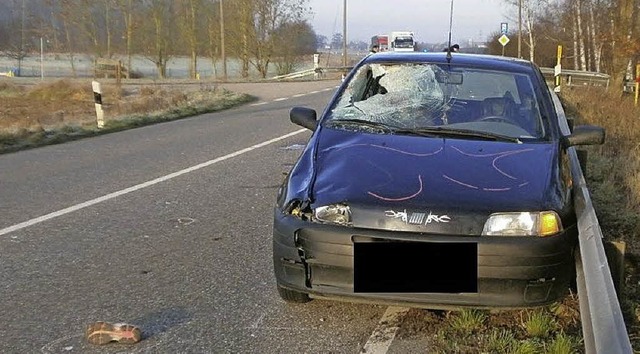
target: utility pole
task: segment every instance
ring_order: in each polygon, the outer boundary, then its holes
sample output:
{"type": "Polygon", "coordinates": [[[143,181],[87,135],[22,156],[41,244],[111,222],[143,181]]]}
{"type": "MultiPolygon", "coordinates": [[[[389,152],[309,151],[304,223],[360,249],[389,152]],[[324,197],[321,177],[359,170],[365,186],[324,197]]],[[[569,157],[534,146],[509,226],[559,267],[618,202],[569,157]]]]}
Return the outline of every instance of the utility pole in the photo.
{"type": "Polygon", "coordinates": [[[40,66],[41,80],[44,80],[44,42],[43,37],[40,37],[40,66]]]}
{"type": "Polygon", "coordinates": [[[522,50],[521,52],[522,46],[522,1],[524,0],[519,0],[519,7],[518,14],[519,20],[518,39],[518,58],[522,58],[522,50]]]}
{"type": "Polygon", "coordinates": [[[24,56],[25,48],[24,50],[25,40],[24,36],[25,28],[25,0],[22,0],[21,13],[21,23],[20,44],[20,51],[18,61],[18,66],[19,76],[22,76],[22,72],[21,68],[22,60],[25,55],[24,56]]]}
{"type": "Polygon", "coordinates": [[[347,68],[347,0],[344,0],[343,15],[343,66],[347,68]]]}
{"type": "Polygon", "coordinates": [[[223,1],[221,0],[219,1],[220,7],[220,18],[221,44],[220,42],[221,50],[221,57],[223,64],[223,78],[225,82],[228,78],[227,73],[227,65],[225,49],[225,29],[224,22],[223,1]]]}

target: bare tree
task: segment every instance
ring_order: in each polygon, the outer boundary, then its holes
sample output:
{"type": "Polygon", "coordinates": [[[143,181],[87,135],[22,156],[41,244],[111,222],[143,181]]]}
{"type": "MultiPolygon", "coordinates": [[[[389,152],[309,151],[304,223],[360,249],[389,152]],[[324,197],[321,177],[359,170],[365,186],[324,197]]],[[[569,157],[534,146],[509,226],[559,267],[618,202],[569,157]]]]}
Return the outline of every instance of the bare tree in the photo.
{"type": "MultiPolygon", "coordinates": [[[[252,63],[263,78],[267,76],[268,70],[276,49],[276,41],[273,34],[280,28],[288,24],[299,22],[302,18],[305,10],[306,0],[263,0],[258,2],[255,8],[255,24],[255,41],[252,47],[252,63]]],[[[293,41],[293,37],[289,40],[293,41]]]]}
{"type": "Polygon", "coordinates": [[[249,67],[250,63],[249,58],[249,52],[250,38],[252,40],[255,34],[253,24],[254,4],[257,0],[238,0],[235,3],[237,7],[235,7],[239,24],[240,47],[236,47],[242,64],[241,74],[243,78],[247,78],[249,75],[249,67]]]}
{"type": "Polygon", "coordinates": [[[199,29],[198,22],[198,15],[203,6],[200,0],[182,0],[177,2],[181,19],[180,24],[181,33],[187,44],[190,57],[189,68],[189,77],[195,80],[197,72],[197,62],[199,45],[198,36],[199,29]]]}
{"type": "Polygon", "coordinates": [[[580,70],[587,70],[587,63],[585,51],[585,38],[583,29],[582,10],[582,0],[574,0],[574,8],[576,21],[577,39],[575,43],[577,46],[577,52],[579,61],[577,68],[580,70]]]}
{"type": "MultiPolygon", "coordinates": [[[[275,47],[278,49],[275,53],[274,62],[276,66],[278,75],[288,74],[294,71],[296,66],[304,55],[315,53],[318,45],[318,39],[315,33],[307,22],[298,22],[296,23],[288,23],[282,26],[273,33],[275,47]]],[[[367,43],[364,48],[368,47],[367,43]]]]}
{"type": "Polygon", "coordinates": [[[118,0],[117,6],[122,15],[125,26],[124,28],[125,48],[126,55],[127,59],[127,73],[126,71],[127,78],[130,78],[131,73],[132,69],[132,49],[135,26],[134,18],[135,8],[132,0],[118,0]]]}
{"type": "MultiPolygon", "coordinates": [[[[548,4],[548,0],[505,0],[505,2],[511,6],[518,13],[522,12],[523,18],[524,31],[526,31],[527,37],[524,41],[529,50],[529,61],[535,61],[536,37],[537,37],[536,28],[537,23],[542,11],[548,4]]],[[[516,24],[520,21],[517,15],[514,15],[516,24]]]]}
{"type": "Polygon", "coordinates": [[[173,31],[171,14],[173,13],[173,0],[145,0],[144,17],[150,19],[150,21],[145,21],[142,30],[141,37],[142,49],[144,56],[156,65],[157,73],[159,78],[165,78],[167,74],[167,64],[171,56],[171,47],[173,31]]]}
{"type": "Polygon", "coordinates": [[[220,25],[221,19],[219,8],[220,4],[219,0],[217,1],[213,1],[211,5],[204,12],[206,13],[208,38],[207,47],[207,52],[211,60],[212,65],[213,75],[217,76],[216,62],[220,51],[221,33],[220,25]]]}
{"type": "Polygon", "coordinates": [[[597,72],[601,72],[601,56],[602,54],[603,42],[598,34],[599,32],[599,27],[594,14],[595,13],[594,8],[598,5],[592,0],[588,2],[590,25],[589,37],[590,37],[591,50],[593,54],[593,69],[597,72]]]}
{"type": "Polygon", "coordinates": [[[633,20],[637,17],[638,8],[635,0],[617,0],[615,7],[614,29],[613,34],[615,42],[615,46],[613,51],[612,74],[613,87],[622,87],[624,81],[626,77],[630,62],[638,45],[638,39],[634,37],[634,31],[637,27],[633,20]]]}

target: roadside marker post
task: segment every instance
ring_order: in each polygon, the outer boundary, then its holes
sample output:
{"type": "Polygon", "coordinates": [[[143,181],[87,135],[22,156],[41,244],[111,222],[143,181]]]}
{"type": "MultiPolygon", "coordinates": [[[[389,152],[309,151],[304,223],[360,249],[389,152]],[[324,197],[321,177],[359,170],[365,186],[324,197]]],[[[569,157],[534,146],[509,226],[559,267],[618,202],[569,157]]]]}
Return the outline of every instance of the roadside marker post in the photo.
{"type": "Polygon", "coordinates": [[[555,84],[554,91],[555,92],[557,93],[561,91],[561,67],[562,49],[562,45],[558,45],[557,52],[557,64],[554,69],[555,84]]]}
{"type": "Polygon", "coordinates": [[[92,81],[92,86],[94,95],[94,99],[97,117],[97,128],[104,128],[104,113],[102,107],[102,94],[101,87],[100,83],[96,81],[92,81]]]}
{"type": "Polygon", "coordinates": [[[634,99],[635,106],[638,106],[639,93],[640,85],[640,64],[637,64],[636,67],[636,71],[635,90],[635,101],[634,99]]]}

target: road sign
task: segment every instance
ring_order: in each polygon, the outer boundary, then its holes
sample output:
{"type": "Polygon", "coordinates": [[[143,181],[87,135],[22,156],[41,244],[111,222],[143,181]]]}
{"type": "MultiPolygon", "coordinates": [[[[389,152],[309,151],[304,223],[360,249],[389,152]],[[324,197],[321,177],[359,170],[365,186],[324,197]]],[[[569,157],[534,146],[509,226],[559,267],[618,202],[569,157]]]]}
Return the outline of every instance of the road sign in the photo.
{"type": "Polygon", "coordinates": [[[506,46],[507,42],[508,44],[510,40],[504,33],[498,40],[499,42],[503,47],[506,46]]]}
{"type": "Polygon", "coordinates": [[[504,36],[505,35],[508,33],[508,23],[504,22],[502,22],[501,25],[501,32],[504,36]]]}

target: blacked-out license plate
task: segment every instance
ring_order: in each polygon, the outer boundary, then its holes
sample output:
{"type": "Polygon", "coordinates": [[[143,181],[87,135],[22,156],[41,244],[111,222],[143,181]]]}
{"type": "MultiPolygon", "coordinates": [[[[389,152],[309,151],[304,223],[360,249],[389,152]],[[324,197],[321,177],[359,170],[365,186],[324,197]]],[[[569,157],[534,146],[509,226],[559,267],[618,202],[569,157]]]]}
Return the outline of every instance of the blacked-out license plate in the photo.
{"type": "Polygon", "coordinates": [[[395,242],[355,242],[354,247],[354,292],[361,293],[478,293],[478,243],[395,242]]]}

